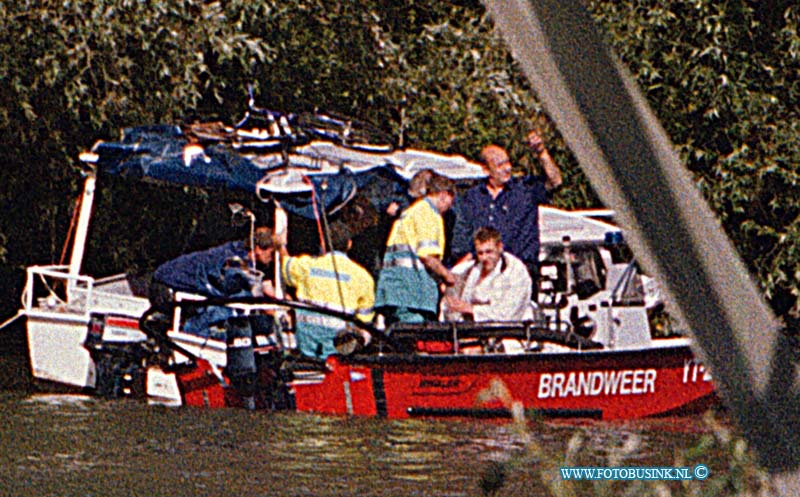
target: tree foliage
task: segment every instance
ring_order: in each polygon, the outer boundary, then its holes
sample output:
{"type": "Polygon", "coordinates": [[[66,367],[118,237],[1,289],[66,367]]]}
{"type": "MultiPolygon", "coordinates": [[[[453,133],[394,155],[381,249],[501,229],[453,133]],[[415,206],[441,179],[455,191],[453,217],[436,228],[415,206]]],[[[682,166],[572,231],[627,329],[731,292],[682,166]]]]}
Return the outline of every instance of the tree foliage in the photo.
{"type": "MultiPolygon", "coordinates": [[[[221,7],[190,2],[92,1],[0,1],[0,126],[5,131],[0,138],[0,156],[5,167],[0,172],[0,194],[4,215],[0,223],[0,234],[7,235],[7,267],[19,277],[21,268],[32,263],[58,262],[80,178],[74,167],[78,153],[99,138],[115,138],[120,127],[146,123],[176,121],[201,102],[209,88],[220,92],[229,86],[226,74],[210,70],[210,62],[244,70],[255,62],[270,63],[268,46],[227,20],[221,7]]],[[[125,232],[125,225],[112,217],[110,223],[99,229],[115,248],[104,249],[110,262],[128,263],[117,235],[125,232]]],[[[6,284],[7,290],[18,291],[14,284],[6,284]]]]}
{"type": "Polygon", "coordinates": [[[609,40],[636,78],[706,197],[778,312],[797,314],[800,291],[800,254],[797,249],[800,238],[800,162],[798,104],[800,100],[800,38],[798,34],[799,8],[786,2],[700,1],[668,3],[642,0],[627,2],[592,2],[593,13],[609,34],[609,40]]]}
{"type": "MultiPolygon", "coordinates": [[[[24,0],[0,4],[0,158],[5,166],[0,171],[0,256],[10,310],[26,265],[59,261],[80,179],[76,163],[77,154],[98,139],[115,139],[120,128],[133,125],[220,119],[231,123],[243,114],[247,84],[254,84],[259,105],[289,111],[321,108],[371,121],[393,134],[402,145],[475,156],[480,147],[492,141],[508,146],[520,169],[536,169],[521,144],[529,128],[541,129],[567,180],[555,200],[561,207],[596,207],[596,197],[509,54],[478,1],[370,0],[359,2],[240,0],[219,1],[115,0],[24,0]]],[[[800,266],[797,186],[798,176],[798,8],[788,1],[702,0],[666,3],[653,0],[591,1],[589,7],[640,84],[706,196],[776,308],[784,315],[798,310],[800,266]]],[[[99,274],[130,268],[143,268],[198,243],[224,236],[224,228],[211,220],[225,215],[206,192],[175,190],[157,196],[150,188],[110,180],[98,202],[87,267],[99,274]]]]}

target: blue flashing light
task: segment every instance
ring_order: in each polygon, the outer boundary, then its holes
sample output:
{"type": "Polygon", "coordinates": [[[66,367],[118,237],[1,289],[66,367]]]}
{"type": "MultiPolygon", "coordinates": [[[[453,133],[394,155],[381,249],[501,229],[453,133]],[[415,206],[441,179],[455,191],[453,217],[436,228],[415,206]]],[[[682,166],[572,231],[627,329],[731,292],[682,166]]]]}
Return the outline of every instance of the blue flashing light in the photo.
{"type": "Polygon", "coordinates": [[[604,242],[606,245],[610,245],[621,244],[623,240],[623,235],[621,231],[613,231],[605,233],[604,242]]]}

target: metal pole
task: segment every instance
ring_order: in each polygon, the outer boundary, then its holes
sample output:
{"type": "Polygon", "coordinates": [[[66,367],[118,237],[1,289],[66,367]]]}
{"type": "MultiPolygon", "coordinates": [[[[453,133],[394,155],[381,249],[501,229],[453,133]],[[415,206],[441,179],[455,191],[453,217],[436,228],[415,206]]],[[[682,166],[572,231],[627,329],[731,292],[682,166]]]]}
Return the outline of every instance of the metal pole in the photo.
{"type": "MultiPolygon", "coordinates": [[[[278,201],[274,201],[274,233],[276,238],[286,240],[288,235],[288,216],[278,201]]],[[[274,267],[275,297],[278,299],[284,299],[283,287],[281,277],[281,266],[282,262],[281,257],[280,250],[276,249],[274,256],[274,267]]]]}
{"type": "Polygon", "coordinates": [[[73,243],[69,267],[69,276],[66,291],[66,301],[70,302],[73,289],[77,284],[76,277],[80,274],[88,232],[89,224],[92,212],[96,182],[96,176],[93,172],[88,173],[84,182],[84,187],[81,200],[81,205],[73,243]]]}
{"type": "Polygon", "coordinates": [[[74,239],[69,267],[69,275],[76,276],[80,274],[82,260],[84,253],[93,203],[96,180],[94,173],[90,173],[86,176],[81,201],[81,205],[74,239]]]}

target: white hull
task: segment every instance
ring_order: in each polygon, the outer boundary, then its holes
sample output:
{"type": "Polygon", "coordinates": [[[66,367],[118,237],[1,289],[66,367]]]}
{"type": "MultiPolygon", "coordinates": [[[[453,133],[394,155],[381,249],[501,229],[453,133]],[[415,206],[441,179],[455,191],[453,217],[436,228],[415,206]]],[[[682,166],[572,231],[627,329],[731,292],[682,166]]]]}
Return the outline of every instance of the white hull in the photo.
{"type": "Polygon", "coordinates": [[[95,366],[88,351],[84,346],[91,314],[95,312],[120,314],[136,319],[149,307],[149,301],[145,298],[133,296],[123,275],[99,280],[84,276],[70,275],[66,266],[39,266],[29,268],[24,298],[24,311],[27,321],[27,336],[32,377],[36,379],[78,388],[95,388],[95,366]],[[66,298],[56,295],[52,288],[58,286],[68,289],[66,298]],[[49,297],[34,299],[34,295],[41,294],[43,289],[50,293],[49,297]]]}
{"type": "Polygon", "coordinates": [[[95,367],[88,351],[83,346],[86,337],[88,322],[79,316],[59,315],[32,313],[27,315],[27,335],[32,374],[35,379],[82,388],[95,388],[95,367]]]}

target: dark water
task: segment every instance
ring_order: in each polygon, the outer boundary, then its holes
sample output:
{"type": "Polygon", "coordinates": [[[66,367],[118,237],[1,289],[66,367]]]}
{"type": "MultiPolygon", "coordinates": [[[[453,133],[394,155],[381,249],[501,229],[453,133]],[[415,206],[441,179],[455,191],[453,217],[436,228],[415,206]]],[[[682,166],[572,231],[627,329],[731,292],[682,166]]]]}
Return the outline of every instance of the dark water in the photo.
{"type": "MultiPolygon", "coordinates": [[[[657,495],[657,488],[667,489],[669,495],[703,495],[697,485],[710,485],[712,481],[661,484],[618,483],[611,485],[586,482],[564,488],[557,469],[562,465],[670,466],[682,462],[715,437],[703,417],[620,423],[557,423],[532,420],[521,426],[510,422],[413,420],[399,421],[318,416],[303,414],[251,412],[231,409],[208,410],[151,406],[135,401],[107,401],[80,395],[39,394],[25,377],[24,340],[0,334],[5,347],[0,356],[0,448],[0,496],[353,496],[614,495],[635,491],[635,495],[657,495]]],[[[713,448],[702,457],[719,459],[704,461],[717,476],[726,470],[726,462],[713,448]]]]}

